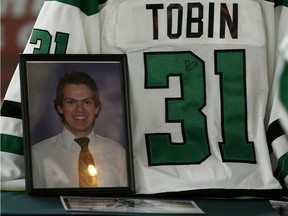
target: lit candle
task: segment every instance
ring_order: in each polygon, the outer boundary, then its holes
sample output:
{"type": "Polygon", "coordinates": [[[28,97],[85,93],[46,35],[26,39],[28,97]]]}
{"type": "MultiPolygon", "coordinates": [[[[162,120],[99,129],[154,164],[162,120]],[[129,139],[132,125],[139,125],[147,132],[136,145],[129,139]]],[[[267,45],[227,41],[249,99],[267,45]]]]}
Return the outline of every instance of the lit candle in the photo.
{"type": "Polygon", "coordinates": [[[98,187],[97,178],[97,171],[94,165],[89,165],[88,167],[88,171],[91,177],[91,186],[94,187],[98,187]]]}

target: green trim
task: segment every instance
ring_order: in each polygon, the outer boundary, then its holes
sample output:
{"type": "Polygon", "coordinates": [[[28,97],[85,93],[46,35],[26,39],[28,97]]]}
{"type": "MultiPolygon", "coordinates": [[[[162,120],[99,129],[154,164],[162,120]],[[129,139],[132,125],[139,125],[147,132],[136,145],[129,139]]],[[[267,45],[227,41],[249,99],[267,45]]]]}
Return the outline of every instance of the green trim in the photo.
{"type": "Polygon", "coordinates": [[[108,0],[47,0],[50,1],[55,1],[70,5],[77,7],[84,13],[88,16],[94,15],[98,13],[99,11],[99,3],[104,3],[108,0]]]}
{"type": "Polygon", "coordinates": [[[5,152],[12,153],[20,155],[24,155],[23,142],[23,138],[15,136],[4,134],[0,134],[1,136],[1,152],[5,152]]]}
{"type": "Polygon", "coordinates": [[[288,62],[286,62],[284,66],[284,69],[281,75],[280,80],[279,91],[280,99],[288,114],[288,87],[287,89],[288,83],[288,62]]]}
{"type": "Polygon", "coordinates": [[[284,6],[288,7],[288,0],[263,0],[265,1],[274,3],[275,7],[280,6],[284,6]]]}
{"type": "Polygon", "coordinates": [[[280,157],[278,161],[278,165],[280,173],[283,178],[284,179],[288,174],[288,152],[285,153],[285,154],[280,157]]]}
{"type": "Polygon", "coordinates": [[[287,7],[288,7],[288,0],[277,0],[276,2],[276,6],[280,6],[281,5],[287,7]]]}
{"type": "Polygon", "coordinates": [[[275,6],[283,6],[288,7],[288,0],[275,0],[275,6]]]}

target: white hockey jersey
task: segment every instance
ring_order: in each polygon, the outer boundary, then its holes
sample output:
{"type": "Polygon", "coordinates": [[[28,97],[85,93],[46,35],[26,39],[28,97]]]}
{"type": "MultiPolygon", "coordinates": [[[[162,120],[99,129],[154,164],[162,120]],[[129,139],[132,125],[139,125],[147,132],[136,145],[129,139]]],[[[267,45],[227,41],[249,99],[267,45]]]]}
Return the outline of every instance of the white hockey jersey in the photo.
{"type": "MultiPolygon", "coordinates": [[[[270,91],[274,79],[276,48],[284,32],[278,28],[278,22],[287,30],[287,23],[283,21],[288,14],[287,5],[277,5],[271,1],[238,0],[234,1],[196,1],[186,0],[179,2],[168,0],[157,2],[150,0],[109,0],[99,14],[97,1],[87,1],[87,5],[79,1],[62,1],[45,1],[24,53],[126,53],[128,57],[131,121],[136,192],[145,194],[187,191],[191,191],[195,194],[221,195],[228,194],[232,196],[243,195],[271,195],[271,192],[280,190],[281,186],[273,175],[269,154],[276,156],[276,160],[288,152],[274,153],[280,139],[282,146],[288,147],[283,130],[278,131],[280,114],[275,111],[274,92],[270,91]],[[90,10],[86,10],[89,2],[90,10]],[[266,129],[268,137],[266,141],[266,129]]],[[[2,120],[1,134],[4,145],[1,149],[2,166],[1,177],[2,188],[12,188],[24,189],[23,172],[22,134],[21,119],[19,113],[20,93],[19,78],[16,70],[1,110],[2,120]]],[[[288,166],[284,164],[277,169],[280,179],[284,179],[287,175],[288,166]]]]}

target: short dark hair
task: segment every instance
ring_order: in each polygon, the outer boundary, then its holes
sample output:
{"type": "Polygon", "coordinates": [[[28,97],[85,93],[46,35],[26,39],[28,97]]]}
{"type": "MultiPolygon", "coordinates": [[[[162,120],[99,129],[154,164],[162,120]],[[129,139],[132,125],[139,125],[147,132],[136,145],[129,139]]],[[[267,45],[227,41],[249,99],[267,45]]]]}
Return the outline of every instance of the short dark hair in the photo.
{"type": "Polygon", "coordinates": [[[101,104],[98,87],[97,87],[96,83],[92,77],[86,73],[81,71],[73,71],[71,72],[65,72],[65,74],[59,79],[56,91],[56,97],[54,101],[54,107],[57,112],[61,118],[62,119],[63,119],[63,115],[59,113],[57,107],[60,106],[58,105],[63,106],[64,96],[64,88],[66,84],[77,84],[75,85],[83,84],[87,86],[93,91],[93,95],[95,102],[96,106],[100,106],[98,107],[101,108],[101,104]]]}

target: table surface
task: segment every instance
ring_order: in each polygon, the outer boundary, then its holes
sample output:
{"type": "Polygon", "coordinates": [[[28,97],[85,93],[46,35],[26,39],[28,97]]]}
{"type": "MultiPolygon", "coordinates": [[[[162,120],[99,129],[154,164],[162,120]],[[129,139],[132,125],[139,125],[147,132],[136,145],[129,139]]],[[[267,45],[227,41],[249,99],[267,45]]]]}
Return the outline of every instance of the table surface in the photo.
{"type": "MultiPolygon", "coordinates": [[[[1,215],[70,215],[68,214],[79,215],[86,213],[80,212],[69,212],[65,211],[63,207],[59,196],[30,196],[23,192],[9,192],[1,191],[1,215]]],[[[269,200],[265,199],[230,199],[192,198],[191,200],[195,202],[205,213],[205,215],[212,216],[258,216],[280,216],[271,206],[269,200]]],[[[111,213],[92,213],[98,215],[114,215],[111,213]]],[[[123,213],[119,214],[113,214],[116,215],[138,215],[140,214],[131,213],[127,214],[123,213]]],[[[158,213],[153,215],[159,215],[158,213]]]]}

